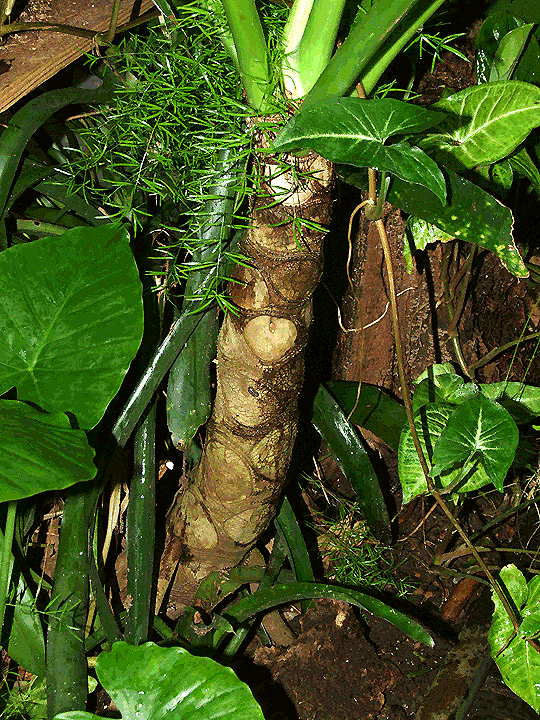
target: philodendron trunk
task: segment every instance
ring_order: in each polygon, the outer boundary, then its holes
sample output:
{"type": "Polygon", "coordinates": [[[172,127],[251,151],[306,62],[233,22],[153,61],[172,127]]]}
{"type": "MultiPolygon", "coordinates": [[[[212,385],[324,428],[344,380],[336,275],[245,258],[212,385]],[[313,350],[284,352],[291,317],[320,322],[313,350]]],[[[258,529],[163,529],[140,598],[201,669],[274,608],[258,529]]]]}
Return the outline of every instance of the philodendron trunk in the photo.
{"type": "Polygon", "coordinates": [[[217,356],[217,392],[212,416],[207,425],[206,440],[202,458],[187,488],[179,492],[167,519],[167,538],[161,577],[172,574],[178,557],[180,561],[170,599],[173,604],[191,604],[196,587],[212,570],[222,570],[238,565],[274,517],[282,493],[297,429],[298,399],[304,376],[304,353],[312,316],[312,296],[322,272],[324,232],[313,227],[328,225],[331,207],[331,165],[317,155],[291,160],[290,171],[265,155],[260,163],[261,193],[252,202],[250,224],[239,251],[250,259],[250,267],[237,266],[230,293],[238,314],[228,313],[220,331],[217,356]]]}

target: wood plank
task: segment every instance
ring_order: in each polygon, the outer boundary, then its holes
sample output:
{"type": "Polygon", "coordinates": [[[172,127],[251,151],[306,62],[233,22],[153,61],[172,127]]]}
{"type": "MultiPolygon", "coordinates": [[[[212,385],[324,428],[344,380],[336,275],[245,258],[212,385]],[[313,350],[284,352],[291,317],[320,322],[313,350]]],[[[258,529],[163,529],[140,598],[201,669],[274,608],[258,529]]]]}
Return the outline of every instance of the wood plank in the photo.
{"type": "MultiPolygon", "coordinates": [[[[97,47],[94,40],[47,30],[32,30],[8,36],[0,48],[0,112],[8,108],[83,54],[97,47]]],[[[32,0],[16,22],[51,22],[67,24],[102,33],[108,29],[113,0],[32,0]]],[[[152,0],[121,0],[118,25],[124,24],[154,7],[152,0]]]]}

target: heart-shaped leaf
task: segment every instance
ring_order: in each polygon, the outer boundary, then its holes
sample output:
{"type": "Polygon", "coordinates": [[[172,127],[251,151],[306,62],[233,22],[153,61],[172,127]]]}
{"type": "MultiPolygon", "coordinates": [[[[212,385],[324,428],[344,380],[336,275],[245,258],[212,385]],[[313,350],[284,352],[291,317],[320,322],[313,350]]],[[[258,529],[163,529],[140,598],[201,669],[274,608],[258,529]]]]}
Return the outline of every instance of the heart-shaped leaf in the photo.
{"type": "Polygon", "coordinates": [[[540,599],[540,578],[535,577],[527,584],[525,577],[515,565],[507,565],[500,571],[500,578],[506,587],[522,619],[520,629],[516,635],[511,619],[494,591],[492,597],[495,608],[491,627],[488,634],[492,656],[498,666],[504,680],[508,687],[530,705],[536,712],[540,712],[540,654],[535,647],[528,642],[527,638],[540,631],[539,603],[540,599]]]}
{"type": "Polygon", "coordinates": [[[82,430],[72,429],[68,417],[63,413],[51,414],[43,413],[22,402],[0,400],[0,502],[22,499],[43,492],[65,488],[78,482],[92,479],[96,473],[96,468],[93,462],[94,452],[87,440],[86,435],[82,430]]]}
{"type": "MultiPolygon", "coordinates": [[[[475,456],[484,468],[486,473],[497,489],[502,490],[505,477],[513,460],[519,439],[519,431],[509,412],[497,403],[487,399],[483,394],[477,393],[468,400],[458,406],[449,419],[435,446],[432,461],[431,475],[436,476],[459,467],[466,467],[475,456]]],[[[469,489],[467,483],[462,490],[469,489]]]]}
{"type": "MultiPolygon", "coordinates": [[[[449,202],[447,206],[440,202],[431,191],[421,186],[405,182],[398,178],[394,178],[387,196],[388,201],[411,215],[419,217],[436,226],[450,235],[495,252],[510,272],[519,277],[528,277],[529,273],[515,245],[512,233],[513,219],[510,210],[478,186],[450,171],[444,171],[449,187],[449,202]]],[[[364,174],[351,167],[343,167],[339,169],[340,176],[348,183],[366,189],[368,184],[364,174]]]]}
{"type": "Polygon", "coordinates": [[[442,133],[429,135],[420,145],[424,149],[434,152],[435,156],[449,167],[460,171],[473,168],[478,165],[492,163],[506,157],[528,136],[532,129],[540,125],[540,89],[531,84],[518,81],[497,81],[467,88],[435,104],[436,109],[447,113],[447,119],[439,125],[442,133]]]}
{"type": "MultiPolygon", "coordinates": [[[[261,709],[254,699],[247,685],[238,679],[232,669],[220,665],[210,658],[191,655],[186,649],[178,647],[161,647],[149,642],[137,647],[121,642],[113,644],[112,651],[101,653],[96,662],[96,672],[103,687],[108,692],[120,711],[124,720],[159,720],[167,718],[171,720],[201,720],[264,720],[261,709]]],[[[89,720],[98,716],[80,711],[57,714],[55,718],[66,720],[89,720]]]]}
{"type": "Polygon", "coordinates": [[[436,163],[418,148],[402,141],[395,144],[386,144],[387,140],[393,136],[420,132],[438,123],[442,118],[439,114],[404,102],[389,99],[375,100],[366,100],[358,98],[328,98],[298,111],[274,141],[274,151],[296,150],[301,148],[314,150],[327,160],[362,167],[375,167],[381,171],[387,171],[409,182],[425,186],[431,190],[444,205],[446,196],[446,186],[444,178],[436,163]]]}
{"type": "Polygon", "coordinates": [[[3,289],[0,304],[0,333],[3,339],[0,349],[0,394],[16,386],[19,399],[31,401],[51,412],[73,412],[81,428],[89,429],[96,425],[119,388],[140,343],[143,329],[142,290],[137,268],[129,246],[129,236],[124,228],[110,225],[102,228],[74,228],[57,237],[39,239],[27,244],[13,246],[0,254],[0,283],[3,289]]]}
{"type": "MultiPolygon", "coordinates": [[[[422,449],[429,465],[432,461],[435,447],[449,420],[456,408],[450,404],[438,402],[422,406],[414,415],[414,420],[422,449]]],[[[400,481],[403,489],[403,502],[407,503],[415,497],[427,492],[427,485],[421,464],[418,458],[410,431],[407,426],[402,432],[398,454],[398,464],[400,481]]],[[[460,492],[465,492],[485,486],[492,482],[485,470],[483,465],[474,458],[463,466],[457,465],[439,475],[437,481],[442,488],[451,487],[457,482],[462,481],[457,488],[460,492]]]]}

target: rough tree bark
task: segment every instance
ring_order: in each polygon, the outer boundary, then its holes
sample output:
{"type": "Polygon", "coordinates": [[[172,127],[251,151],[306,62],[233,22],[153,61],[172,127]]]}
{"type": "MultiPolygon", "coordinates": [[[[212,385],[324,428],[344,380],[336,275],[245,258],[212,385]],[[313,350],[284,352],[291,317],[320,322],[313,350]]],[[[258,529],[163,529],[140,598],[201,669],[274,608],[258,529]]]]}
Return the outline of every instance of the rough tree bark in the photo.
{"type": "MultiPolygon", "coordinates": [[[[219,335],[217,359],[217,389],[213,413],[206,429],[206,440],[202,458],[186,488],[180,490],[168,515],[166,542],[160,574],[162,584],[171,577],[179,559],[174,584],[170,592],[169,615],[173,617],[181,605],[190,604],[200,582],[213,570],[225,570],[239,564],[274,517],[283,490],[297,428],[298,398],[304,378],[304,353],[312,316],[312,296],[322,272],[324,231],[313,229],[313,223],[326,228],[330,220],[332,165],[313,153],[302,159],[289,158],[289,168],[267,156],[257,158],[261,192],[252,202],[249,225],[240,249],[250,260],[250,266],[236,266],[230,293],[238,313],[227,313],[219,335]]],[[[260,134],[257,146],[262,147],[267,143],[260,134]]]]}

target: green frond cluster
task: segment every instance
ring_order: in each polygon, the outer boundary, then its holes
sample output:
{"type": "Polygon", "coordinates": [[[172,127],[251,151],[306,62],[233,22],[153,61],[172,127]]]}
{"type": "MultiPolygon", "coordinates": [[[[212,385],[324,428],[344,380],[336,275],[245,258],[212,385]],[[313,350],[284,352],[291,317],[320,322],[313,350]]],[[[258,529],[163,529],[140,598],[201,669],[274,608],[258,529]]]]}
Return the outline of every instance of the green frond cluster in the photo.
{"type": "Polygon", "coordinates": [[[207,221],[202,212],[204,204],[217,181],[214,170],[219,153],[226,148],[233,149],[238,162],[238,207],[247,189],[244,171],[250,150],[250,139],[245,130],[245,119],[249,112],[244,103],[235,67],[219,40],[214,15],[192,4],[181,8],[170,39],[157,25],[144,35],[134,35],[122,42],[106,60],[107,72],[114,73],[116,88],[114,102],[101,108],[100,115],[90,115],[72,123],[74,139],[69,169],[71,192],[83,192],[111,216],[132,223],[135,228],[157,232],[162,229],[166,242],[160,246],[161,257],[175,261],[168,266],[177,281],[201,267],[198,262],[182,263],[202,250],[199,230],[207,221]]]}

